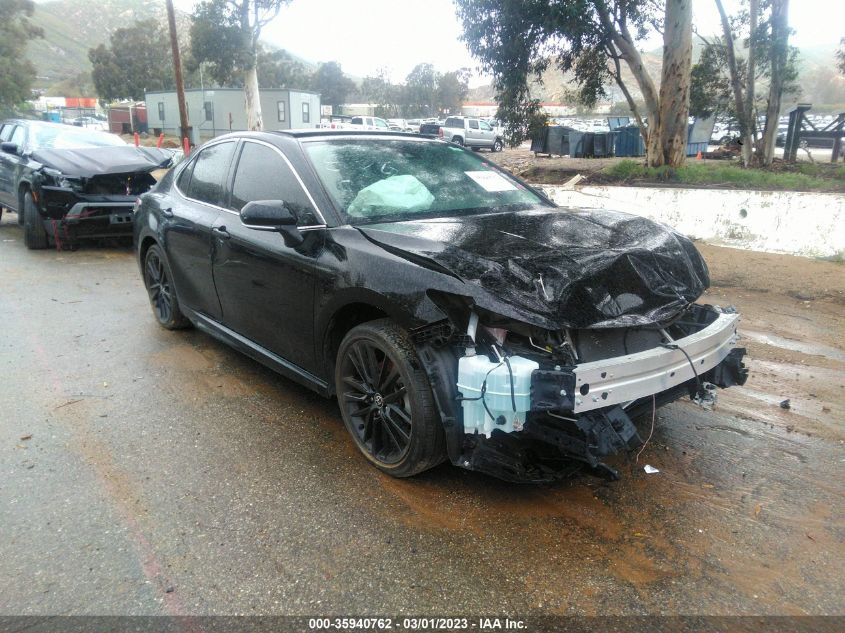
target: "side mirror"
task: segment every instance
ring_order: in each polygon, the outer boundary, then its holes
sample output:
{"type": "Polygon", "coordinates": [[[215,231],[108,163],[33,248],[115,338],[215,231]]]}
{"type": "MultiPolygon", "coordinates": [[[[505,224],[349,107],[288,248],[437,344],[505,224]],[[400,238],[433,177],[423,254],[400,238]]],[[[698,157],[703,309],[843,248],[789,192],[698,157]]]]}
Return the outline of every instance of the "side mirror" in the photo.
{"type": "Polygon", "coordinates": [[[240,218],[245,227],[257,230],[277,232],[281,233],[286,245],[292,247],[297,246],[302,243],[304,239],[297,227],[297,216],[282,200],[261,200],[247,203],[240,211],[240,218]]]}
{"type": "Polygon", "coordinates": [[[0,145],[0,152],[16,155],[18,154],[18,144],[11,142],[3,142],[0,145]]]}

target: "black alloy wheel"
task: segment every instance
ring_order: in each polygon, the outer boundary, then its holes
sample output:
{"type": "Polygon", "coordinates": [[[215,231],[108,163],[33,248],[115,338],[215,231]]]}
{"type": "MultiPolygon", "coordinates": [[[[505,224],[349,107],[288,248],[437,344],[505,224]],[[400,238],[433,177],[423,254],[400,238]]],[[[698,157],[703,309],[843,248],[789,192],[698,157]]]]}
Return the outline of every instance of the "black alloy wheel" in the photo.
{"type": "Polygon", "coordinates": [[[398,477],[412,476],[439,463],[444,459],[443,429],[435,408],[427,376],[421,368],[414,349],[403,330],[388,320],[380,320],[358,326],[349,332],[341,344],[337,357],[335,381],[338,400],[344,421],[357,446],[370,461],[385,472],[398,477]]]}
{"type": "Polygon", "coordinates": [[[185,327],[190,324],[179,308],[178,301],[172,282],[172,277],[169,266],[163,253],[159,246],[155,245],[150,247],[146,254],[144,261],[143,277],[153,311],[160,325],[168,329],[177,329],[185,327]]]}

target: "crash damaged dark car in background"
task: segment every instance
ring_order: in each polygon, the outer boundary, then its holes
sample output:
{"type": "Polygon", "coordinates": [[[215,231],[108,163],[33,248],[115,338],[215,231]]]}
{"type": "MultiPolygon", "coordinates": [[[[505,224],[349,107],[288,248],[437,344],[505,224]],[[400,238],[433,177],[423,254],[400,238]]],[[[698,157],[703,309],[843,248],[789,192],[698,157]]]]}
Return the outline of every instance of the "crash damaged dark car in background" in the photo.
{"type": "Polygon", "coordinates": [[[447,142],[402,134],[340,131],[229,134],[205,145],[140,199],[135,218],[135,240],[140,267],[156,318],[166,329],[195,326],[283,374],[327,396],[336,396],[346,427],[363,455],[384,472],[401,477],[413,475],[444,461],[513,481],[549,481],[569,474],[577,464],[612,478],[616,473],[601,462],[605,455],[638,447],[642,441],[632,419],[685,395],[710,407],[715,389],[745,382],[744,350],[736,348],[738,313],[695,302],[709,284],[708,269],[691,241],[664,226],[622,213],[561,208],[475,153],[447,142]]]}
{"type": "Polygon", "coordinates": [[[132,206],[138,195],[149,190],[156,182],[151,172],[171,165],[173,156],[169,151],[128,145],[117,135],[66,125],[28,120],[10,120],[2,123],[0,130],[0,205],[18,212],[18,223],[24,225],[25,244],[31,249],[46,248],[52,243],[59,247],[74,247],[80,240],[116,237],[131,237],[132,206]]]}

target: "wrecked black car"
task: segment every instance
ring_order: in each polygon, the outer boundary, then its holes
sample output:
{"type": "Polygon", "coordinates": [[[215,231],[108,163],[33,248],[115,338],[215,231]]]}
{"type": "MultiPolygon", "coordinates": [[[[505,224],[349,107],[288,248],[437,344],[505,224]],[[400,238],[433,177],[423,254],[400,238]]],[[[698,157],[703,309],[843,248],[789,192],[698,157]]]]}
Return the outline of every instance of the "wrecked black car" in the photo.
{"type": "Polygon", "coordinates": [[[643,443],[632,419],[683,396],[712,407],[716,388],[744,383],[743,349],[736,348],[738,313],[695,302],[709,285],[708,267],[688,238],[649,220],[621,213],[562,208],[480,156],[448,142],[401,134],[320,130],[226,135],[206,144],[140,199],[135,218],[135,243],[141,272],[157,322],[170,330],[193,325],[290,378],[327,396],[337,396],[345,426],[365,458],[393,476],[411,476],[448,459],[454,464],[513,481],[548,481],[568,475],[576,464],[612,478],[616,474],[601,458],[643,443]]]}
{"type": "Polygon", "coordinates": [[[165,150],[128,145],[116,135],[61,124],[24,120],[7,120],[0,126],[0,205],[18,212],[18,223],[24,225],[25,244],[31,249],[45,248],[53,242],[58,248],[75,246],[79,240],[131,236],[132,207],[138,195],[149,190],[157,182],[150,172],[172,165],[172,154],[165,150]]]}

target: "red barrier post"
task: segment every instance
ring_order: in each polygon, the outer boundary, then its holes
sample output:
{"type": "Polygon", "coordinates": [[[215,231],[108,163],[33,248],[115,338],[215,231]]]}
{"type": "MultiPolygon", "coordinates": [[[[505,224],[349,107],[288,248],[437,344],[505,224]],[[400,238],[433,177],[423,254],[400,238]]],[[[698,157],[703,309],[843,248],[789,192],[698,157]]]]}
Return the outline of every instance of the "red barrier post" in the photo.
{"type": "Polygon", "coordinates": [[[162,132],[159,137],[157,143],[157,148],[161,148],[163,144],[164,138],[164,133],[162,132]]]}
{"type": "Polygon", "coordinates": [[[188,137],[184,137],[183,140],[183,147],[184,157],[188,157],[190,153],[190,145],[188,137]]]}
{"type": "Polygon", "coordinates": [[[134,135],[134,144],[137,148],[140,144],[140,137],[138,132],[135,132],[134,135]]]}

